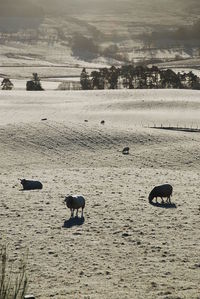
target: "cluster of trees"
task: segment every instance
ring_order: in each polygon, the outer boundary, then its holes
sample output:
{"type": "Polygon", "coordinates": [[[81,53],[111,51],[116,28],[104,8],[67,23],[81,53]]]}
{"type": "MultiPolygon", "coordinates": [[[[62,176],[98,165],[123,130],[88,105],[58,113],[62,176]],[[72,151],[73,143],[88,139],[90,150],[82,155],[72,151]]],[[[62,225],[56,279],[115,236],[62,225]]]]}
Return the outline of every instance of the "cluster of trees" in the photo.
{"type": "Polygon", "coordinates": [[[32,80],[28,81],[27,80],[26,86],[26,90],[31,91],[39,91],[44,90],[41,85],[40,79],[37,73],[34,73],[32,74],[33,76],[32,80]]]}
{"type": "Polygon", "coordinates": [[[71,40],[71,49],[74,56],[84,59],[89,60],[91,60],[97,57],[98,57],[98,51],[99,51],[98,47],[92,38],[86,37],[80,34],[75,34],[71,40]]]}
{"type": "Polygon", "coordinates": [[[14,85],[13,84],[9,78],[4,78],[2,82],[1,83],[1,89],[4,90],[12,90],[14,85]]]}
{"type": "MultiPolygon", "coordinates": [[[[124,51],[120,45],[120,47],[117,45],[113,43],[108,45],[109,46],[101,46],[101,34],[97,29],[95,33],[95,28],[91,27],[90,30],[93,33],[93,37],[88,37],[78,33],[74,34],[70,40],[69,44],[71,48],[73,55],[87,61],[91,61],[91,60],[101,56],[116,60],[117,61],[122,61],[125,63],[129,61],[128,56],[128,55],[125,50],[124,51]]],[[[104,37],[103,35],[104,40],[106,39],[105,35],[104,37]]]]}
{"type": "MultiPolygon", "coordinates": [[[[34,73],[32,74],[33,76],[32,80],[28,81],[27,80],[26,86],[26,90],[31,91],[39,91],[44,90],[41,85],[40,79],[37,73],[34,73]]],[[[4,78],[1,83],[1,89],[4,90],[12,90],[14,86],[10,79],[8,78],[4,78]]]]}
{"type": "Polygon", "coordinates": [[[82,71],[80,77],[80,82],[82,89],[86,90],[93,89],[119,89],[123,88],[132,89],[140,89],[167,88],[190,89],[200,89],[200,78],[191,72],[187,73],[176,73],[170,69],[160,69],[155,66],[150,67],[144,66],[140,66],[126,65],[118,68],[114,66],[107,68],[103,68],[99,70],[92,71],[90,76],[84,67],[82,71]]]}
{"type": "MultiPolygon", "coordinates": [[[[160,69],[155,66],[150,67],[144,66],[139,66],[125,65],[118,68],[114,66],[108,68],[104,68],[97,70],[92,71],[90,76],[84,67],[82,71],[80,77],[80,83],[73,86],[72,89],[94,90],[95,89],[120,89],[124,88],[129,89],[163,89],[167,88],[186,89],[193,89],[200,90],[200,78],[192,72],[186,73],[176,73],[170,69],[160,69]]],[[[32,80],[26,81],[26,90],[31,91],[40,91],[44,90],[41,84],[40,79],[37,73],[33,73],[32,80]]],[[[4,78],[1,84],[1,90],[12,90],[14,85],[9,78],[4,78]]],[[[59,86],[59,89],[71,89],[71,87],[59,86]]]]}

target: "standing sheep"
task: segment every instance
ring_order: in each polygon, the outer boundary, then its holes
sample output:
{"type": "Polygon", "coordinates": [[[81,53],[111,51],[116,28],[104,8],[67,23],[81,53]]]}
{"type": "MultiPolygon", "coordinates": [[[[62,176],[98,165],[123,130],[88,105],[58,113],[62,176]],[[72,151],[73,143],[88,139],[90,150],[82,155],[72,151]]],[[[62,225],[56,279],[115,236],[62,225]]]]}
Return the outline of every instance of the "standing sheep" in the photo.
{"type": "Polygon", "coordinates": [[[164,203],[163,198],[163,197],[167,197],[167,202],[170,203],[171,203],[171,199],[170,198],[172,195],[173,187],[169,184],[162,184],[164,185],[157,186],[153,188],[149,195],[149,203],[152,203],[153,199],[156,198],[156,203],[157,201],[157,197],[160,197],[162,199],[162,203],[164,203]]]}
{"type": "Polygon", "coordinates": [[[23,187],[23,190],[27,190],[42,189],[43,187],[43,186],[41,182],[37,181],[22,179],[20,180],[23,187]]]}
{"type": "Polygon", "coordinates": [[[75,216],[74,215],[74,210],[76,209],[77,211],[76,216],[78,216],[78,209],[81,208],[82,210],[81,218],[82,216],[83,218],[83,210],[85,206],[85,200],[83,196],[81,195],[72,195],[74,196],[69,196],[65,197],[64,201],[69,209],[71,210],[71,217],[75,216]]]}

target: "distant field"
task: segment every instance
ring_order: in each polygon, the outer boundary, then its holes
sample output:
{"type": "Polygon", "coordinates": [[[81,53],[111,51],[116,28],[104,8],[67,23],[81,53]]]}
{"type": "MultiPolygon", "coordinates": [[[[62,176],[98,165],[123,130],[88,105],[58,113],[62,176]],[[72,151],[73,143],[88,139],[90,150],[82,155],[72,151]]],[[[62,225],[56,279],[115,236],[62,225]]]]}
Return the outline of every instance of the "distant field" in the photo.
{"type": "Polygon", "coordinates": [[[82,70],[81,66],[80,68],[72,68],[63,65],[63,66],[58,67],[54,66],[45,67],[37,66],[25,66],[27,67],[22,66],[14,67],[16,66],[4,67],[0,67],[0,70],[1,74],[5,75],[11,78],[19,79],[23,79],[25,78],[27,79],[32,77],[32,73],[38,73],[39,76],[43,78],[48,78],[55,77],[53,78],[60,77],[68,77],[79,76],[82,70]]]}
{"type": "Polygon", "coordinates": [[[181,60],[174,61],[163,63],[158,64],[158,66],[164,67],[177,68],[186,68],[186,69],[190,68],[199,70],[200,68],[200,57],[196,57],[198,58],[194,58],[181,60]]]}

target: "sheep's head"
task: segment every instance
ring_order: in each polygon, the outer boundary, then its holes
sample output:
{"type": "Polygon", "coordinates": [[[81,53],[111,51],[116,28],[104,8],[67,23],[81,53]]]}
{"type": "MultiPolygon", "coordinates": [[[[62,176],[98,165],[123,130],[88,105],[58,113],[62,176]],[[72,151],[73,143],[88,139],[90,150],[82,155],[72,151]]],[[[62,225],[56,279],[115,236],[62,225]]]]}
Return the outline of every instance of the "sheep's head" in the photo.
{"type": "Polygon", "coordinates": [[[73,202],[73,197],[71,196],[66,196],[64,200],[64,201],[66,204],[68,208],[72,208],[73,202]]]}
{"type": "Polygon", "coordinates": [[[21,184],[24,185],[25,185],[26,181],[26,179],[20,179],[21,184]]]}
{"type": "Polygon", "coordinates": [[[151,203],[154,197],[153,192],[151,191],[148,198],[149,202],[151,203]]]}

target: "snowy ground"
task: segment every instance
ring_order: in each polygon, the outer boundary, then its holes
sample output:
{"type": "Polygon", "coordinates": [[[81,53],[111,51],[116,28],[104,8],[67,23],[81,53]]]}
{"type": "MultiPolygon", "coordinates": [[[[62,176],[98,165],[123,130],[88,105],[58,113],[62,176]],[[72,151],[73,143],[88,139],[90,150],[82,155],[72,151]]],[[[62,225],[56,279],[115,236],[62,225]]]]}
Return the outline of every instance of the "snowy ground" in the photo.
{"type": "Polygon", "coordinates": [[[55,91],[34,92],[18,91],[0,91],[0,176],[1,184],[0,207],[0,244],[7,242],[11,260],[15,265],[27,248],[29,249],[28,268],[29,292],[41,299],[54,298],[60,299],[73,298],[99,298],[175,299],[198,299],[200,292],[199,282],[200,214],[200,190],[199,186],[200,166],[200,134],[150,129],[148,125],[172,124],[170,125],[200,126],[200,91],[162,90],[122,90],[116,91],[61,92],[55,91]],[[176,207],[167,209],[153,206],[148,204],[148,194],[154,185],[170,182],[174,188],[172,200],[176,207]],[[79,225],[70,226],[70,212],[63,203],[64,196],[70,193],[82,193],[86,199],[85,218],[79,221],[79,225]],[[44,186],[43,190],[22,192],[18,178],[41,179],[44,186]],[[121,151],[124,146],[130,146],[130,155],[123,156],[121,151]],[[101,119],[105,119],[105,125],[100,124],[101,119]],[[47,117],[46,121],[40,120],[47,117]]]}

